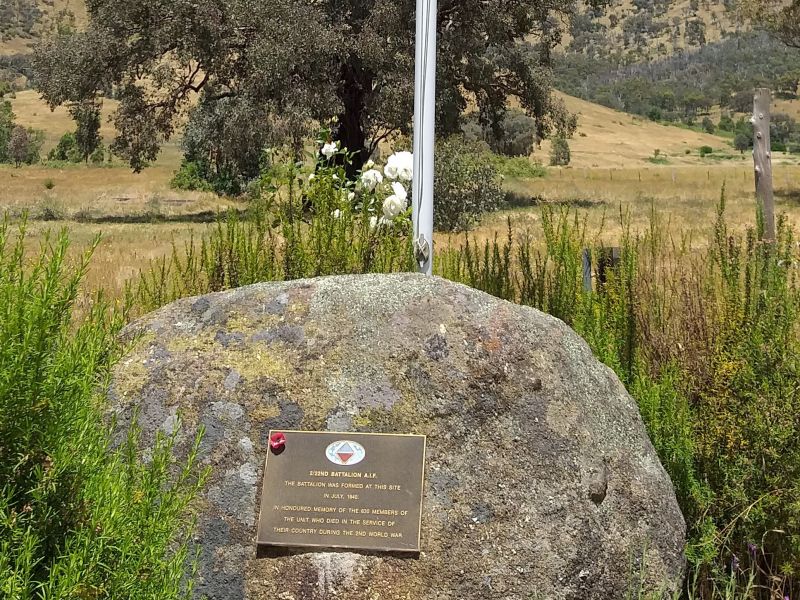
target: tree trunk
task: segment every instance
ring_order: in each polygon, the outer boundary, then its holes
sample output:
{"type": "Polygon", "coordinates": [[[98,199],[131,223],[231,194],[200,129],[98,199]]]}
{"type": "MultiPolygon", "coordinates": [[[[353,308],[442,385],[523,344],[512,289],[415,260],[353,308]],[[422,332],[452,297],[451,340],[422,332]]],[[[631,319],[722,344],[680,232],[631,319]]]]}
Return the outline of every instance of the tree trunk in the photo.
{"type": "Polygon", "coordinates": [[[339,88],[338,93],[343,105],[343,112],[339,115],[338,124],[333,136],[335,140],[339,141],[342,148],[346,148],[350,153],[354,153],[351,161],[346,167],[346,174],[349,179],[355,179],[369,157],[369,152],[366,146],[366,136],[363,126],[364,113],[366,109],[366,100],[372,88],[372,78],[361,66],[360,61],[352,58],[342,66],[342,78],[339,88]]]}

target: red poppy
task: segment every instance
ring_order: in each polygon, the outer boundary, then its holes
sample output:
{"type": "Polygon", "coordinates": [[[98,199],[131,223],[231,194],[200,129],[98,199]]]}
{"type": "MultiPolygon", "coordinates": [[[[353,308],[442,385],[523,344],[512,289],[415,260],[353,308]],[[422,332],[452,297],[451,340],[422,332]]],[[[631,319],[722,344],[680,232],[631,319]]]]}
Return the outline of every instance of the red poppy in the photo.
{"type": "Polygon", "coordinates": [[[270,437],[269,444],[273,451],[278,451],[282,450],[285,446],[286,442],[286,438],[285,434],[280,432],[275,432],[270,437]]]}

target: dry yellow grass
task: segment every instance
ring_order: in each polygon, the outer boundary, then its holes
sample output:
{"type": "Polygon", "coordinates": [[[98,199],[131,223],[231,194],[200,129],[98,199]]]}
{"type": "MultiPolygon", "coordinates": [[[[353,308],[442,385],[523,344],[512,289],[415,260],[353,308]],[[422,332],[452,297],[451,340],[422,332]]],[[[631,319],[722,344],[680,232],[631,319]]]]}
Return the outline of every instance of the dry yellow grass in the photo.
{"type": "Polygon", "coordinates": [[[176,166],[161,162],[137,175],[123,165],[112,167],[98,167],[79,165],[57,169],[40,166],[28,166],[17,169],[10,166],[0,166],[0,213],[10,209],[15,214],[27,210],[33,213],[47,208],[67,218],[73,218],[79,214],[92,217],[130,215],[138,215],[150,212],[171,216],[218,210],[241,206],[243,202],[220,198],[210,193],[181,191],[170,189],[169,183],[176,166]],[[53,185],[51,190],[45,186],[53,185]]]}
{"type": "MultiPolygon", "coordinates": [[[[608,170],[587,170],[588,178],[579,170],[571,173],[579,176],[573,179],[553,173],[540,180],[511,183],[518,190],[540,194],[550,202],[573,206],[586,221],[590,236],[609,245],[618,244],[622,234],[620,212],[628,214],[633,231],[643,231],[648,227],[651,210],[656,210],[672,235],[678,240],[689,235],[697,247],[704,245],[710,233],[724,178],[726,189],[728,219],[734,230],[741,231],[754,223],[755,208],[752,189],[752,173],[749,167],[709,170],[687,167],[678,171],[673,185],[669,169],[614,170],[614,180],[606,179],[608,170]],[[638,181],[638,172],[642,172],[642,183],[638,181]]],[[[94,225],[71,222],[31,223],[32,240],[40,239],[47,229],[67,227],[72,235],[76,251],[89,244],[95,234],[103,233],[103,241],[97,251],[86,284],[88,289],[105,289],[116,296],[123,290],[126,281],[136,278],[141,270],[147,268],[151,260],[169,254],[173,239],[180,247],[193,234],[198,238],[210,226],[197,224],[132,224],[94,225]]],[[[482,240],[505,235],[509,217],[516,235],[527,231],[540,235],[540,210],[533,207],[503,211],[487,216],[470,236],[482,240]]],[[[776,171],[777,203],[779,212],[786,213],[794,224],[800,226],[800,199],[791,193],[793,183],[800,175],[800,167],[777,167],[776,171]]],[[[436,235],[440,249],[450,243],[461,243],[463,236],[436,235]]]]}
{"type": "MultiPolygon", "coordinates": [[[[607,168],[646,167],[655,150],[659,150],[661,156],[666,158],[670,165],[687,165],[710,164],[712,159],[704,159],[699,156],[699,147],[710,146],[713,150],[735,155],[728,139],[673,126],[662,125],[643,118],[624,113],[560,93],[568,110],[578,115],[578,129],[569,143],[572,157],[571,168],[607,168]]],[[[550,145],[546,140],[540,149],[533,156],[545,164],[548,160],[550,145]]]]}
{"type": "MultiPolygon", "coordinates": [[[[59,107],[52,111],[35,90],[27,90],[16,93],[16,97],[10,99],[17,123],[26,127],[32,127],[44,131],[46,136],[45,143],[45,152],[55,146],[62,135],[69,131],[73,131],[75,126],[67,108],[63,106],[59,107]]],[[[106,99],[103,104],[103,108],[100,133],[105,143],[110,143],[114,136],[114,126],[109,120],[119,104],[114,100],[106,99]]]]}
{"type": "MultiPolygon", "coordinates": [[[[217,198],[215,194],[171,190],[169,182],[181,159],[181,149],[177,141],[165,145],[159,158],[152,166],[137,174],[119,160],[111,166],[70,165],[55,169],[40,165],[22,167],[0,166],[0,211],[11,210],[18,213],[26,209],[34,212],[43,208],[49,208],[69,218],[80,212],[89,216],[142,214],[148,211],[171,215],[223,210],[230,206],[240,206],[239,202],[217,198]]],[[[46,136],[44,155],[54,146],[63,134],[74,130],[75,126],[66,108],[60,107],[52,112],[35,91],[23,91],[11,100],[17,123],[43,130],[46,136]]],[[[115,135],[113,125],[109,120],[118,103],[112,100],[106,100],[104,104],[101,134],[108,145],[115,135]]]]}
{"type": "MultiPolygon", "coordinates": [[[[637,169],[550,169],[547,177],[534,180],[507,181],[507,187],[521,196],[535,196],[543,202],[574,207],[586,218],[590,232],[601,232],[600,240],[613,246],[621,237],[620,213],[629,215],[632,231],[644,231],[648,226],[651,212],[654,208],[667,225],[667,231],[678,238],[689,234],[699,243],[705,241],[714,221],[716,208],[724,185],[728,220],[733,230],[741,232],[754,224],[756,211],[752,165],[745,163],[738,166],[711,166],[656,167],[637,169]]],[[[800,165],[776,165],[774,169],[776,212],[785,214],[795,226],[800,227],[800,165]]],[[[484,219],[475,234],[482,239],[505,233],[509,216],[515,230],[520,233],[528,229],[537,230],[539,211],[533,207],[499,212],[484,219]]]]}
{"type": "MultiPolygon", "coordinates": [[[[706,240],[723,183],[727,190],[729,220],[741,231],[754,220],[753,173],[748,155],[723,161],[700,158],[696,149],[705,144],[719,150],[727,146],[722,138],[657,124],[572,98],[564,97],[569,109],[581,114],[578,133],[571,141],[573,164],[570,168],[551,168],[544,179],[506,181],[509,190],[546,201],[578,206],[591,234],[600,231],[602,241],[614,245],[620,238],[619,210],[629,214],[633,230],[644,230],[652,207],[658,211],[676,237],[693,232],[697,241],[706,240]],[[658,166],[646,162],[657,148],[671,163],[658,166]]],[[[238,202],[219,198],[215,195],[171,190],[168,183],[180,160],[180,147],[174,143],[167,146],[156,164],[137,175],[121,163],[111,167],[74,166],[58,169],[36,166],[19,168],[0,167],[0,212],[9,208],[15,213],[52,208],[70,218],[80,212],[92,216],[141,214],[149,211],[176,215],[243,206],[238,202]],[[53,185],[48,191],[44,184],[50,179],[53,185]]],[[[88,289],[105,289],[116,295],[154,259],[169,253],[173,240],[181,246],[193,232],[198,237],[208,226],[153,223],[97,225],[67,221],[51,223],[34,222],[30,225],[33,243],[48,229],[67,227],[73,236],[75,253],[101,231],[104,235],[86,282],[88,289]]],[[[74,126],[64,108],[51,113],[34,92],[19,93],[13,107],[21,123],[46,130],[50,145],[74,126]]],[[[539,209],[525,208],[488,215],[474,233],[479,240],[505,234],[507,218],[518,233],[529,229],[538,234],[539,209]]],[[[779,210],[787,213],[792,221],[800,225],[800,198],[792,193],[800,176],[800,166],[783,163],[776,159],[775,178],[779,210]]],[[[114,131],[105,123],[103,135],[109,141],[114,131]]],[[[448,236],[437,235],[439,247],[448,243],[448,236]]],[[[547,152],[546,146],[534,156],[541,159],[547,152]]],[[[107,115],[115,106],[109,101],[105,107],[107,115]]]]}

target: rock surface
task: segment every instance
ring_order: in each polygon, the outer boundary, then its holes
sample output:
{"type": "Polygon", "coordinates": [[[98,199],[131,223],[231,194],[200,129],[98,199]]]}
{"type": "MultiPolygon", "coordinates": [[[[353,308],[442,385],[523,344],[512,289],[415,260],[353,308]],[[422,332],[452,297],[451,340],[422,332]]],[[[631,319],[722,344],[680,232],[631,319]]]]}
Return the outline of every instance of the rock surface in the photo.
{"type": "Polygon", "coordinates": [[[671,591],[682,577],[685,527],[670,481],[650,444],[635,404],[614,374],[594,358],[586,344],[560,320],[444,280],[411,275],[351,276],[258,285],[176,302],[134,323],[125,332],[133,347],[116,370],[110,389],[120,421],[128,423],[136,406],[147,444],[159,430],[171,432],[182,417],[179,451],[185,453],[197,427],[206,426],[200,458],[214,470],[200,502],[200,582],[197,591],[213,599],[327,600],[334,597],[355,600],[591,599],[606,600],[637,596],[640,579],[648,589],[671,591]],[[353,553],[302,553],[276,558],[257,558],[254,538],[269,428],[427,434],[428,440],[421,555],[415,559],[353,553]]]}

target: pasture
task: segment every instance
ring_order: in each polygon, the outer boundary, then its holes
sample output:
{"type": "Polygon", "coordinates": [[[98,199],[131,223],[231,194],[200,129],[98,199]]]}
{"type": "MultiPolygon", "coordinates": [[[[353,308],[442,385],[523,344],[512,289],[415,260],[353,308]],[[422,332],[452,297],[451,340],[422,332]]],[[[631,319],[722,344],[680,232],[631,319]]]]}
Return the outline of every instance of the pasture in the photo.
{"type": "MultiPolygon", "coordinates": [[[[702,245],[712,225],[722,186],[726,189],[728,222],[738,232],[753,224],[755,212],[752,166],[748,155],[738,156],[721,137],[654,123],[563,95],[567,107],[579,115],[578,131],[570,142],[573,160],[569,167],[549,167],[545,178],[505,180],[511,206],[485,217],[470,236],[482,241],[506,233],[509,221],[516,234],[538,229],[541,203],[576,207],[586,219],[588,234],[599,242],[616,246],[621,236],[620,214],[626,215],[634,232],[647,230],[652,209],[659,213],[669,232],[678,237],[690,236],[702,245]],[[700,157],[696,148],[707,143],[728,158],[700,157]],[[668,164],[653,164],[647,160],[657,148],[668,164]]],[[[180,163],[181,151],[179,140],[168,142],[157,161],[138,175],[117,159],[110,165],[0,166],[0,210],[16,217],[28,212],[30,240],[41,239],[45,231],[66,227],[73,237],[73,252],[90,244],[95,235],[103,235],[85,283],[89,289],[105,289],[117,296],[152,260],[170,254],[174,242],[180,249],[191,237],[199,238],[220,212],[246,208],[246,201],[219,197],[212,193],[173,190],[168,183],[180,163]]],[[[50,111],[33,91],[20,92],[12,102],[19,123],[46,131],[45,155],[73,125],[65,108],[50,111]]],[[[774,168],[777,210],[787,215],[791,223],[800,224],[800,167],[793,159],[778,156],[774,168]]],[[[105,101],[102,134],[106,145],[112,140],[114,101],[105,101]]],[[[464,235],[437,234],[439,247],[460,242],[464,235]]],[[[546,163],[548,146],[546,142],[531,158],[546,163]]]]}

